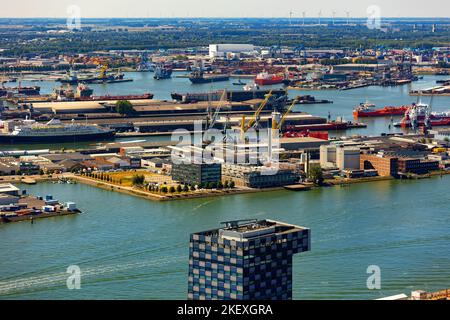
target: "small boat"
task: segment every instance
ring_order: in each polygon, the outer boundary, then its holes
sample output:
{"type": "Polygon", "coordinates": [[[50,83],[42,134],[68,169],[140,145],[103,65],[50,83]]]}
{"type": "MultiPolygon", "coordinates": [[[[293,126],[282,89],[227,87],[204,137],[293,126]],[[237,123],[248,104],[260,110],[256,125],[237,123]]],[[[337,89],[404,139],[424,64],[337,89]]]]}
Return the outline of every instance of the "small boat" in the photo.
{"type": "Polygon", "coordinates": [[[240,80],[238,82],[234,82],[233,85],[238,86],[242,86],[240,85],[244,86],[248,84],[244,82],[243,82],[240,80]]]}

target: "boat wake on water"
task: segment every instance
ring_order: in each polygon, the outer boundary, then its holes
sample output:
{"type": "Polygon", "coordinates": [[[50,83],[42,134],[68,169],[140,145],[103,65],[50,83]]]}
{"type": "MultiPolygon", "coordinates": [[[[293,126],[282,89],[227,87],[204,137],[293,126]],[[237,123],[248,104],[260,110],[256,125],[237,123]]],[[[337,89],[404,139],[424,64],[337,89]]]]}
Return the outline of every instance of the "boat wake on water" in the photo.
{"type": "MultiPolygon", "coordinates": [[[[13,279],[6,281],[0,281],[0,296],[9,295],[27,291],[58,287],[66,286],[66,282],[70,274],[63,272],[48,274],[23,278],[13,279]]],[[[158,267],[178,263],[186,259],[183,257],[168,257],[163,258],[131,263],[83,268],[81,265],[81,274],[84,284],[94,277],[111,274],[118,273],[141,268],[154,267],[158,267]]]]}

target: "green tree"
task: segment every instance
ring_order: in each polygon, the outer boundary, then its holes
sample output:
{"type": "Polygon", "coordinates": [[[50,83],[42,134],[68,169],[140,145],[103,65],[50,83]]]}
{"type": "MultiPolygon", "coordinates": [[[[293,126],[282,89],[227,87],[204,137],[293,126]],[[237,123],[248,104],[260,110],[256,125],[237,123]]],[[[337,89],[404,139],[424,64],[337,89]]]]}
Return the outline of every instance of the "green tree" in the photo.
{"type": "Polygon", "coordinates": [[[311,167],[308,173],[308,179],[318,186],[322,185],[324,181],[322,168],[321,167],[316,165],[311,167]]]}
{"type": "Polygon", "coordinates": [[[178,185],[176,190],[179,194],[180,193],[184,190],[183,189],[181,186],[182,185],[178,185]]]}
{"type": "Polygon", "coordinates": [[[183,190],[184,192],[188,192],[189,190],[189,186],[188,185],[184,185],[183,190]]]}
{"type": "Polygon", "coordinates": [[[131,102],[127,100],[120,100],[116,102],[116,112],[123,116],[135,114],[136,113],[131,102]]]}
{"type": "Polygon", "coordinates": [[[164,185],[161,189],[162,194],[163,193],[167,193],[168,191],[167,187],[165,186],[164,185]]]}
{"type": "Polygon", "coordinates": [[[175,189],[172,185],[169,189],[170,194],[171,193],[175,193],[176,190],[175,189]]]}
{"type": "Polygon", "coordinates": [[[145,176],[143,175],[134,175],[132,178],[132,182],[133,186],[142,186],[144,184],[145,180],[145,176]]]}
{"type": "Polygon", "coordinates": [[[233,181],[232,180],[229,184],[229,188],[231,189],[235,188],[235,182],[233,181]]]}
{"type": "Polygon", "coordinates": [[[226,189],[230,188],[229,187],[229,184],[228,179],[226,182],[225,180],[224,187],[226,189]]]}

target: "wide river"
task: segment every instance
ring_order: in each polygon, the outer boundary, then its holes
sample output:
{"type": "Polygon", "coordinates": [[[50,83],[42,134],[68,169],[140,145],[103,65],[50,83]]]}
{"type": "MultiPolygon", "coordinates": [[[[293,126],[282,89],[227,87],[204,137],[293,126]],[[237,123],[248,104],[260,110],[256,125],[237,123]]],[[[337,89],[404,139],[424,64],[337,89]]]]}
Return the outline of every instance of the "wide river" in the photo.
{"type": "Polygon", "coordinates": [[[84,213],[77,216],[41,220],[0,226],[0,299],[185,299],[187,294],[188,250],[190,233],[218,227],[221,221],[245,218],[269,218],[312,228],[312,251],[294,257],[293,299],[373,299],[400,293],[408,294],[415,289],[436,290],[450,287],[450,177],[408,182],[390,181],[320,189],[304,193],[284,191],[227,197],[160,203],[82,185],[63,185],[47,183],[27,187],[29,193],[40,195],[52,194],[61,201],[75,201],[84,213]],[[67,290],[67,267],[74,265],[81,267],[81,290],[67,290]],[[374,265],[381,269],[381,290],[372,291],[367,289],[367,268],[374,265]]]}
{"type": "MultiPolygon", "coordinates": [[[[163,203],[153,202],[84,185],[41,184],[27,187],[29,193],[39,195],[52,194],[62,201],[75,201],[84,213],[78,216],[37,221],[34,225],[24,223],[0,225],[0,299],[102,299],[185,299],[187,290],[189,233],[218,227],[221,221],[245,218],[271,218],[312,228],[312,252],[295,256],[294,277],[294,299],[373,299],[393,294],[406,293],[414,289],[435,290],[450,287],[450,177],[420,181],[403,182],[393,181],[321,189],[305,193],[278,192],[163,203]],[[381,267],[382,290],[372,291],[366,288],[367,268],[373,265],[381,267]],[[81,290],[68,290],[66,286],[67,268],[73,265],[80,266],[82,274],[81,290]]],[[[390,88],[372,87],[346,91],[291,91],[289,95],[312,94],[317,98],[334,100],[334,104],[300,106],[296,109],[326,117],[330,111],[333,118],[340,116],[351,121],[353,107],[366,99],[380,106],[409,104],[417,99],[408,95],[409,90],[434,86],[440,77],[427,77],[411,85],[390,88]]],[[[127,73],[136,80],[130,83],[106,85],[94,85],[95,94],[123,94],[153,92],[156,99],[170,99],[170,92],[205,91],[225,87],[237,89],[231,82],[195,86],[190,84],[188,79],[178,78],[156,82],[150,73],[127,73]]],[[[368,129],[356,130],[336,134],[361,134],[376,135],[388,131],[389,119],[369,120],[368,129]]],[[[434,110],[450,110],[449,98],[442,97],[434,100],[434,110]]],[[[62,145],[0,146],[0,149],[58,148],[62,145]]],[[[23,82],[42,86],[42,93],[49,93],[56,84],[52,82],[23,82]]],[[[63,147],[75,147],[86,146],[67,144],[63,147]]]]}
{"type": "MultiPolygon", "coordinates": [[[[422,79],[409,85],[393,87],[384,87],[374,86],[345,91],[328,90],[318,91],[303,91],[291,90],[288,94],[293,98],[298,95],[312,95],[319,99],[333,100],[333,104],[298,105],[294,110],[307,112],[311,114],[327,118],[330,112],[332,120],[341,117],[345,120],[353,120],[353,109],[362,102],[368,101],[375,104],[379,107],[409,105],[418,98],[409,96],[410,90],[424,89],[437,85],[436,80],[449,78],[444,76],[426,76],[422,79]]],[[[187,72],[176,72],[171,79],[158,81],[153,79],[153,73],[144,73],[132,72],[125,73],[127,78],[133,78],[133,82],[113,84],[91,84],[95,95],[140,94],[147,92],[153,92],[157,100],[171,100],[170,92],[206,92],[226,88],[230,90],[241,90],[242,86],[233,85],[238,79],[231,79],[227,82],[194,85],[186,78],[177,77],[187,72]]],[[[331,136],[338,137],[346,135],[348,136],[357,134],[368,135],[379,135],[383,133],[401,132],[401,129],[389,128],[391,118],[362,119],[358,121],[367,123],[369,127],[362,129],[355,129],[344,132],[332,132],[331,136]]],[[[57,87],[59,83],[48,81],[23,81],[21,85],[39,85],[42,93],[47,94],[52,92],[53,88],[57,87]]],[[[67,143],[65,144],[47,144],[35,145],[35,148],[51,149],[88,147],[92,143],[67,143]]],[[[432,107],[436,111],[450,111],[450,97],[435,97],[432,107]]],[[[28,149],[28,145],[10,145],[4,146],[0,145],[0,149],[28,149]]],[[[170,139],[170,137],[149,137],[144,140],[170,139]]],[[[430,97],[423,97],[423,103],[430,103],[430,97]]],[[[134,138],[129,139],[117,139],[117,141],[124,141],[137,140],[134,138]]],[[[272,88],[281,88],[278,84],[272,88]]],[[[6,86],[16,86],[10,83],[6,86]]],[[[246,82],[251,82],[247,79],[242,80],[246,82]]],[[[400,117],[394,120],[399,121],[400,117]]]]}

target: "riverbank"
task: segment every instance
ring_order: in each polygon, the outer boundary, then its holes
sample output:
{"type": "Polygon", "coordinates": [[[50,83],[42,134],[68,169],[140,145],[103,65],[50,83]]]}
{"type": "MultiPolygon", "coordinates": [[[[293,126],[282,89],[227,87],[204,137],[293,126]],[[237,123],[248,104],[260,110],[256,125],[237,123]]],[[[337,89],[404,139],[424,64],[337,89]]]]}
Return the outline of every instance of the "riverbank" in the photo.
{"type": "MultiPolygon", "coordinates": [[[[84,184],[96,187],[101,189],[143,198],[149,200],[163,202],[179,200],[196,199],[230,196],[234,195],[258,193],[259,192],[269,192],[286,190],[291,191],[299,191],[297,190],[308,191],[325,187],[346,186],[374,182],[400,180],[390,176],[381,176],[351,179],[345,178],[325,179],[323,186],[314,186],[310,184],[300,184],[288,187],[279,187],[260,189],[255,189],[244,187],[238,187],[231,189],[198,190],[189,192],[164,193],[158,192],[154,192],[135,187],[122,185],[91,178],[70,173],[66,173],[61,175],[43,176],[26,176],[28,177],[16,176],[0,177],[0,183],[19,183],[28,184],[25,182],[30,180],[36,183],[58,181],[62,179],[71,180],[84,184]]],[[[428,178],[449,175],[450,171],[437,171],[426,175],[413,178],[418,180],[428,178]]],[[[411,179],[402,179],[406,181],[411,179]]]]}
{"type": "Polygon", "coordinates": [[[26,216],[13,216],[15,217],[0,216],[0,224],[6,224],[20,222],[24,222],[28,221],[33,224],[35,220],[45,219],[57,217],[70,216],[74,216],[82,212],[77,211],[79,212],[72,211],[74,212],[68,211],[56,211],[58,212],[41,213],[36,215],[26,216]]]}
{"type": "Polygon", "coordinates": [[[450,186],[449,176],[418,181],[385,181],[341,187],[320,188],[309,192],[292,192],[256,193],[226,198],[194,199],[190,201],[150,202],[143,198],[110,192],[80,183],[74,185],[46,183],[30,186],[28,190],[34,194],[53,194],[63,201],[76,200],[78,206],[87,213],[76,216],[35,221],[33,225],[28,222],[1,226],[2,238],[7,245],[3,247],[3,254],[15,252],[17,259],[2,259],[0,263],[3,278],[0,295],[4,299],[56,299],[67,296],[65,282],[54,275],[65,274],[68,265],[76,264],[86,271],[82,290],[73,291],[68,299],[112,299],[120,292],[122,299],[184,299],[186,295],[189,235],[199,230],[211,230],[218,226],[219,222],[247,218],[288,221],[311,228],[314,235],[312,243],[314,250],[303,257],[293,261],[293,293],[293,299],[374,299],[425,288],[431,292],[450,286],[449,256],[450,244],[448,240],[450,215],[445,194],[450,186]],[[375,292],[365,289],[365,271],[370,264],[380,265],[385,272],[383,290],[375,292]],[[37,275],[41,281],[33,281],[37,275]]]}
{"type": "Polygon", "coordinates": [[[15,175],[17,176],[0,176],[0,183],[18,183],[31,184],[31,180],[34,183],[32,184],[41,182],[56,181],[60,178],[56,175],[39,175],[23,176],[19,176],[15,175]]]}
{"type": "Polygon", "coordinates": [[[284,190],[282,187],[263,189],[259,189],[243,188],[239,187],[234,189],[218,190],[203,190],[191,192],[187,192],[168,194],[162,194],[148,191],[134,187],[123,186],[107,182],[84,177],[72,174],[67,174],[63,177],[76,180],[77,182],[100,188],[105,190],[117,192],[156,201],[169,201],[180,200],[195,199],[219,197],[243,194],[248,194],[260,192],[267,192],[284,190]]]}
{"type": "MultiPolygon", "coordinates": [[[[324,185],[320,186],[307,185],[299,184],[300,187],[292,186],[288,188],[284,187],[278,187],[262,189],[243,188],[239,187],[235,189],[217,190],[203,190],[192,192],[186,192],[167,194],[155,193],[134,187],[120,186],[116,184],[84,177],[77,175],[67,175],[64,177],[73,179],[79,182],[106,190],[112,191],[139,197],[155,201],[167,201],[208,198],[265,192],[282,191],[282,190],[295,191],[301,190],[306,192],[317,188],[341,186],[348,186],[356,184],[360,184],[374,182],[397,180],[393,177],[387,177],[383,176],[354,179],[329,179],[325,180],[324,185]]],[[[438,172],[429,175],[431,176],[437,176],[446,174],[450,174],[450,172],[443,173],[438,172]]]]}

